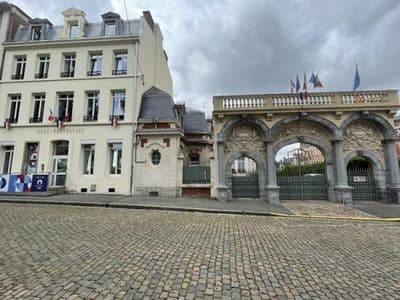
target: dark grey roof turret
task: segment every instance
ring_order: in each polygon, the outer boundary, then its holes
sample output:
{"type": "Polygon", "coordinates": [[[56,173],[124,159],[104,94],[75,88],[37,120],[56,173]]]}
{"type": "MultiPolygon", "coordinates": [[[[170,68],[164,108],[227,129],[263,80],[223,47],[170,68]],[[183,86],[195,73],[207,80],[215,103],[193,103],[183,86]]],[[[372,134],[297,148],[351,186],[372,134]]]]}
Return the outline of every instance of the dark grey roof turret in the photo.
{"type": "Polygon", "coordinates": [[[157,88],[152,87],[143,95],[142,100],[141,108],[139,116],[139,119],[146,120],[151,120],[156,119],[160,120],[165,119],[169,120],[173,119],[177,119],[177,115],[174,102],[171,96],[167,93],[157,88]]]}

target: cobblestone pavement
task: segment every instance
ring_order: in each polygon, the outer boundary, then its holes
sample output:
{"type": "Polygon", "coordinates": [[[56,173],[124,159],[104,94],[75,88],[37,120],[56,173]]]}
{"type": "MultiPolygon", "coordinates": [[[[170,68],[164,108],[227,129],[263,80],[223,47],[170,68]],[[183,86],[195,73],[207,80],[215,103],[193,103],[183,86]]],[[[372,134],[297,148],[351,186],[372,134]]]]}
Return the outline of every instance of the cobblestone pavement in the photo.
{"type": "Polygon", "coordinates": [[[362,211],[358,210],[350,205],[344,205],[340,203],[335,203],[327,201],[281,201],[281,203],[286,209],[290,210],[293,214],[298,215],[322,215],[329,216],[352,217],[360,217],[377,218],[377,217],[362,211]]]}
{"type": "Polygon", "coordinates": [[[0,299],[162,299],[277,299],[400,299],[400,224],[393,223],[342,221],[213,214],[61,206],[0,204],[0,299]]]}

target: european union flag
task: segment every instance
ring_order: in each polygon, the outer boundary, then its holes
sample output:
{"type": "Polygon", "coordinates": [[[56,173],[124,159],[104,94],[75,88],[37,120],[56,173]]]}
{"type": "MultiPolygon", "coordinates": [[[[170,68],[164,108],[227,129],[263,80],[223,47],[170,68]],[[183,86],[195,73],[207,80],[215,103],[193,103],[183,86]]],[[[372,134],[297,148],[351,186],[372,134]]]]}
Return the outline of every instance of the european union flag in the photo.
{"type": "Polygon", "coordinates": [[[356,65],[355,75],[353,87],[353,91],[354,91],[359,87],[360,83],[360,77],[358,71],[358,66],[356,65]]]}

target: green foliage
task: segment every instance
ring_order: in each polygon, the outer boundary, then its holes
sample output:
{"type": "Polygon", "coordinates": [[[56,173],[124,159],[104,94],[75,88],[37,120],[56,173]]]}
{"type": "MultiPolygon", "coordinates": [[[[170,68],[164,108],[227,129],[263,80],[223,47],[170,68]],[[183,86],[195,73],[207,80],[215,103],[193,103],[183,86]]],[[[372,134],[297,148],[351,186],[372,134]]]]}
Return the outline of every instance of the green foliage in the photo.
{"type": "Polygon", "coordinates": [[[314,164],[297,166],[291,165],[284,166],[282,169],[278,170],[277,175],[280,176],[302,176],[306,174],[325,174],[325,163],[323,162],[312,163],[314,164]]]}
{"type": "Polygon", "coordinates": [[[369,169],[371,168],[371,164],[369,160],[366,157],[362,156],[356,156],[349,162],[347,168],[356,169],[369,169]]]}

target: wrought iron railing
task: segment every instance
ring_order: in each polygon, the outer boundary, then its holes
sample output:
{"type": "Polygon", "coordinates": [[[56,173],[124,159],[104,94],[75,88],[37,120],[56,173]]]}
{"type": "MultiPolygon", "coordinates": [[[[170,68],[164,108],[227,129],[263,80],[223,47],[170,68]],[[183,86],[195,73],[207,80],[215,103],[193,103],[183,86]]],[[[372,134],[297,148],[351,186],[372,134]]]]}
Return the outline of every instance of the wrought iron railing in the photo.
{"type": "Polygon", "coordinates": [[[39,74],[35,74],[35,79],[44,79],[48,78],[48,73],[37,73],[39,74]]]}
{"type": "Polygon", "coordinates": [[[42,117],[33,117],[29,119],[29,122],[32,123],[40,123],[44,120],[43,119],[42,117]]]}
{"type": "Polygon", "coordinates": [[[83,119],[84,122],[91,122],[96,121],[98,120],[98,116],[96,115],[86,115],[88,116],[84,116],[83,119]]]}
{"type": "Polygon", "coordinates": [[[24,79],[24,74],[15,74],[17,75],[12,75],[12,80],[20,80],[24,79]]]}
{"type": "Polygon", "coordinates": [[[100,76],[101,75],[101,71],[88,71],[87,74],[87,76],[100,76]]]}
{"type": "Polygon", "coordinates": [[[185,166],[187,167],[183,167],[183,183],[186,184],[205,184],[210,183],[210,167],[208,166],[185,166]]]}
{"type": "Polygon", "coordinates": [[[124,70],[119,70],[115,69],[113,70],[112,71],[112,75],[125,75],[127,74],[127,70],[126,69],[124,70]]]}
{"type": "Polygon", "coordinates": [[[61,72],[60,77],[66,78],[67,77],[74,77],[74,73],[73,71],[71,72],[61,72]]]}

